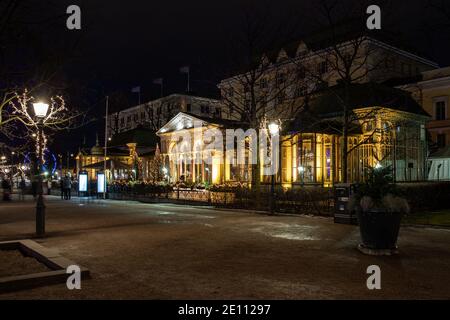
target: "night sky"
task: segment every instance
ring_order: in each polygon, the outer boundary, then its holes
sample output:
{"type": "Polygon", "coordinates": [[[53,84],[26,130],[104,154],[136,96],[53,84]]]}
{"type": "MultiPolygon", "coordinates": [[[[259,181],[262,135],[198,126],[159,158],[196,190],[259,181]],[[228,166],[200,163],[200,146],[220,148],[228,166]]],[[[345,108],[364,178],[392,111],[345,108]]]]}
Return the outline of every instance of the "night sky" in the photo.
{"type": "MultiPolygon", "coordinates": [[[[274,24],[289,20],[298,22],[295,36],[309,33],[321,27],[315,8],[316,1],[287,0],[263,1],[230,0],[224,1],[212,0],[118,1],[106,0],[72,1],[61,0],[50,1],[40,0],[35,2],[38,14],[52,17],[56,15],[61,17],[46,25],[35,28],[34,32],[39,31],[44,39],[41,44],[47,49],[63,52],[61,60],[62,66],[56,77],[68,85],[66,98],[71,105],[89,111],[89,119],[99,119],[104,111],[104,95],[115,96],[112,108],[127,107],[137,103],[137,96],[130,93],[131,87],[142,86],[142,101],[159,97],[159,87],[152,84],[154,78],[164,77],[165,94],[184,91],[186,86],[185,75],[179,74],[179,68],[190,64],[193,91],[200,95],[219,96],[215,85],[224,76],[229,50],[234,36],[242,27],[242,11],[247,10],[269,10],[274,24]],[[65,9],[70,4],[78,4],[82,10],[82,31],[68,31],[65,27],[65,9]]],[[[411,46],[424,53],[443,66],[450,65],[449,30],[442,27],[439,13],[429,8],[427,0],[418,1],[397,1],[384,5],[388,1],[371,1],[380,4],[383,10],[383,27],[400,35],[411,46]]],[[[69,150],[75,152],[84,134],[90,143],[94,143],[97,130],[102,137],[103,123],[97,120],[81,130],[59,134],[52,146],[56,152],[69,150]]],[[[22,43],[23,48],[34,44],[22,43]]],[[[441,20],[444,24],[450,21],[441,20]]]]}

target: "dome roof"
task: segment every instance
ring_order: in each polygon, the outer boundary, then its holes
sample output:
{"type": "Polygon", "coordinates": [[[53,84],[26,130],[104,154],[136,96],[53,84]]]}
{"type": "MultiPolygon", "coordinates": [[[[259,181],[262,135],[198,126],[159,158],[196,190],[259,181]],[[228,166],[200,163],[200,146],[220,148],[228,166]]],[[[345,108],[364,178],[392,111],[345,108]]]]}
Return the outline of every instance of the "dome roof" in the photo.
{"type": "Polygon", "coordinates": [[[103,155],[104,153],[104,151],[102,147],[100,147],[99,142],[98,134],[97,133],[96,140],[96,144],[95,146],[91,148],[91,155],[103,155]]]}
{"type": "Polygon", "coordinates": [[[103,148],[97,145],[91,148],[91,155],[103,155],[104,151],[103,148]]]}

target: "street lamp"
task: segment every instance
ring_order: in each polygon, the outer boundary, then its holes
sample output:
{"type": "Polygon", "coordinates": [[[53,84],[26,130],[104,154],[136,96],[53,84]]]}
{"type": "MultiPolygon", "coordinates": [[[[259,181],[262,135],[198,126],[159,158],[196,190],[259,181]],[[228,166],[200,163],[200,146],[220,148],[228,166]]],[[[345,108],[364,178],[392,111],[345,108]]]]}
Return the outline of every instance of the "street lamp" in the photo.
{"type": "Polygon", "coordinates": [[[273,122],[268,125],[269,131],[272,136],[277,136],[279,134],[280,128],[279,124],[278,124],[274,122],[273,122]]]}
{"type": "Polygon", "coordinates": [[[45,206],[43,196],[43,184],[41,172],[43,171],[43,138],[44,140],[43,131],[43,121],[47,114],[49,106],[48,104],[42,102],[38,102],[33,104],[35,116],[39,120],[37,121],[38,131],[37,139],[38,145],[38,195],[36,207],[36,235],[39,237],[43,237],[45,234],[45,206]]]}
{"type": "MultiPolygon", "coordinates": [[[[275,210],[275,176],[278,175],[278,163],[275,163],[276,167],[276,172],[272,172],[271,181],[271,201],[270,210],[271,214],[273,214],[275,210]]],[[[278,137],[280,132],[280,126],[277,122],[273,122],[268,125],[269,133],[271,134],[272,138],[274,137],[278,137]]],[[[272,139],[271,149],[272,159],[273,161],[273,156],[275,151],[274,147],[275,147],[273,144],[274,140],[272,139]]],[[[273,167],[274,163],[272,163],[273,167]]],[[[277,149],[279,146],[278,144],[277,149]]]]}
{"type": "Polygon", "coordinates": [[[44,118],[47,114],[49,106],[48,104],[42,102],[38,102],[33,104],[34,110],[36,117],[40,119],[44,118]]]}

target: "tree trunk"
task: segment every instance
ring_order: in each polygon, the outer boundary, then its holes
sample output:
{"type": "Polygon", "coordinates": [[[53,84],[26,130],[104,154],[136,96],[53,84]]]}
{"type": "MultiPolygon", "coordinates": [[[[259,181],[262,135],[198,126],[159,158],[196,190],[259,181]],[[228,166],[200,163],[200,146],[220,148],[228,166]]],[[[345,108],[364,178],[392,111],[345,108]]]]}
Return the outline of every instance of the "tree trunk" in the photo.
{"type": "MultiPolygon", "coordinates": [[[[261,183],[260,174],[261,169],[260,154],[259,141],[257,141],[256,146],[257,160],[256,164],[252,164],[252,177],[251,182],[252,190],[259,190],[260,188],[261,183]]],[[[259,136],[259,130],[257,130],[258,134],[259,136]]]]}
{"type": "Polygon", "coordinates": [[[342,160],[341,167],[342,179],[342,183],[348,183],[348,142],[349,120],[349,107],[350,99],[349,92],[350,88],[350,84],[347,80],[345,83],[345,92],[343,114],[344,112],[343,131],[343,136],[341,162],[342,160]]]}

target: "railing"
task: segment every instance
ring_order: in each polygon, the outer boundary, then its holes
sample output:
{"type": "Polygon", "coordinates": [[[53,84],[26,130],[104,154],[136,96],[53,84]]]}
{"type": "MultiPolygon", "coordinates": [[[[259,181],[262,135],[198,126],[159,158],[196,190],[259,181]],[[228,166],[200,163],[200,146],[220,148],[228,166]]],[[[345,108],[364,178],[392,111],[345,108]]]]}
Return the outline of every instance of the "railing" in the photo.
{"type": "Polygon", "coordinates": [[[176,189],[166,193],[138,193],[134,192],[130,189],[109,193],[109,198],[116,200],[136,200],[146,202],[166,202],[184,204],[209,205],[218,207],[267,211],[270,207],[273,196],[274,196],[275,211],[296,214],[309,214],[331,216],[333,211],[333,194],[331,190],[322,188],[314,188],[313,190],[301,189],[294,191],[281,192],[281,190],[273,195],[269,192],[265,190],[258,192],[248,189],[239,189],[235,191],[211,191],[203,189],[180,188],[176,189]]]}

